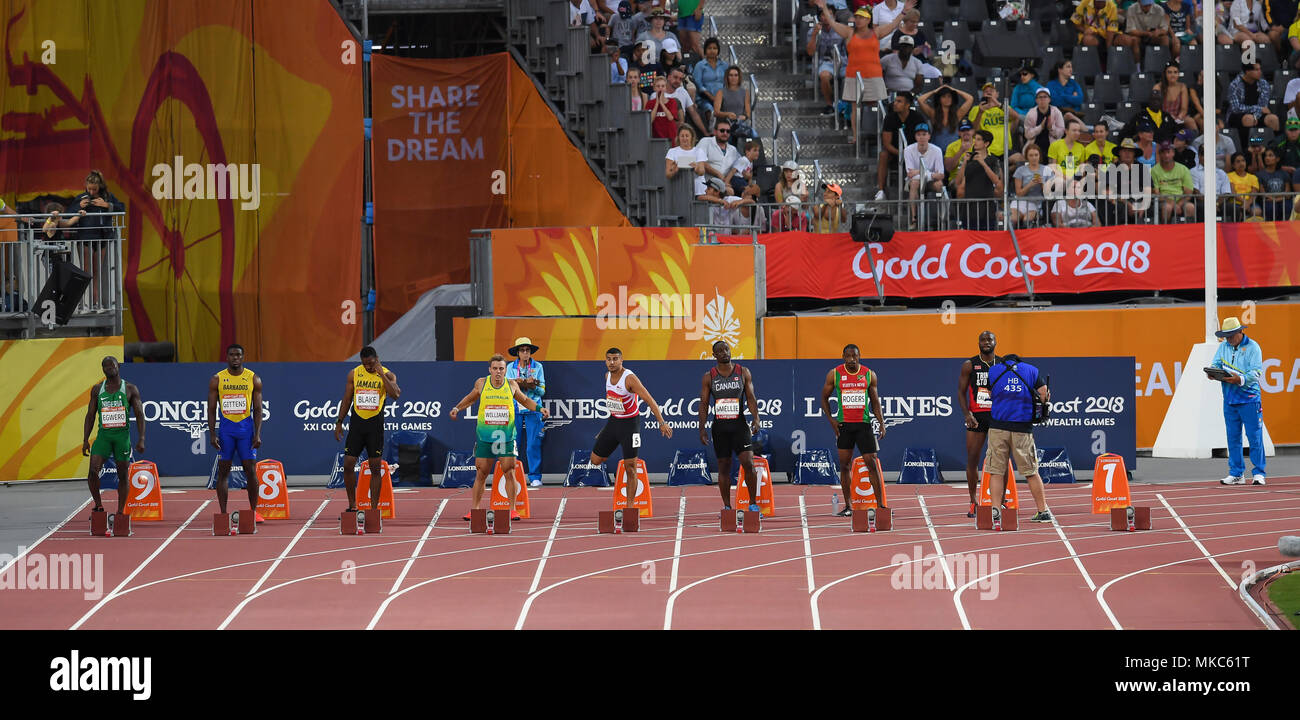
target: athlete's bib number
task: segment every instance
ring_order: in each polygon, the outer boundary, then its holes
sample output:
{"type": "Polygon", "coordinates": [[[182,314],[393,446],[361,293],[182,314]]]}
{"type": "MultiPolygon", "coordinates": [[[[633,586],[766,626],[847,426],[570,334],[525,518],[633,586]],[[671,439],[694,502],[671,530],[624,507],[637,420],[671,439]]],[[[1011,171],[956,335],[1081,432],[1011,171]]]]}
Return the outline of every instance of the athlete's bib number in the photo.
{"type": "Polygon", "coordinates": [[[991,397],[988,389],[984,388],[977,389],[976,398],[976,405],[985,408],[989,407],[991,403],[991,397]]]}
{"type": "Polygon", "coordinates": [[[739,398],[721,398],[716,400],[715,405],[715,416],[719,419],[738,419],[740,409],[739,398]]]}
{"type": "Polygon", "coordinates": [[[606,400],[609,411],[611,415],[623,415],[627,412],[621,400],[615,397],[607,397],[606,400]]]}
{"type": "Polygon", "coordinates": [[[227,394],[222,396],[221,405],[223,413],[229,415],[239,415],[247,412],[247,397],[243,394],[227,394]]]}
{"type": "Polygon", "coordinates": [[[488,405],[483,408],[483,417],[485,425],[506,425],[509,420],[509,407],[501,405],[488,405]]]}
{"type": "Polygon", "coordinates": [[[127,419],[125,407],[121,405],[107,405],[102,409],[101,416],[101,426],[107,429],[124,428],[127,424],[127,419]]]}
{"type": "Polygon", "coordinates": [[[631,444],[633,448],[639,448],[641,445],[641,437],[639,432],[634,432],[631,439],[632,443],[631,444]]]}
{"type": "Polygon", "coordinates": [[[380,409],[380,398],[379,391],[375,389],[357,389],[355,397],[355,402],[358,410],[367,411],[373,411],[380,409]]]}
{"type": "Polygon", "coordinates": [[[861,409],[865,407],[866,392],[861,390],[854,390],[852,391],[843,391],[841,401],[843,407],[847,409],[861,409]]]}

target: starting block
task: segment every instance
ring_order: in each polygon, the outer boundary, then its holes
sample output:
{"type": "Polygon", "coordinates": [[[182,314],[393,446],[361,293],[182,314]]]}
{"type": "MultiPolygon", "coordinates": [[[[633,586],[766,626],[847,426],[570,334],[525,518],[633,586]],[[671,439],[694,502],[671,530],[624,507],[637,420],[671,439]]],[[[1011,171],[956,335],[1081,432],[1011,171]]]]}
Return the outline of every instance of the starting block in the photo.
{"type": "Polygon", "coordinates": [[[133,533],[131,526],[131,515],[123,513],[108,514],[107,530],[108,536],[123,536],[130,537],[133,533]]]}
{"type": "Polygon", "coordinates": [[[1014,531],[1018,530],[1018,517],[1016,508],[1008,507],[1000,508],[1000,517],[996,523],[994,517],[994,506],[981,505],[976,508],[976,528],[982,530],[993,530],[1014,531]]]}
{"type": "Polygon", "coordinates": [[[1151,516],[1150,507],[1139,507],[1129,506],[1121,508],[1117,507],[1110,509],[1111,531],[1126,531],[1151,530],[1151,516]]]}
{"type": "Polygon", "coordinates": [[[364,527],[359,534],[358,530],[358,511],[345,511],[340,514],[340,535],[355,535],[364,533],[364,527]]]}
{"type": "Polygon", "coordinates": [[[226,536],[234,534],[231,524],[231,518],[229,514],[218,513],[214,513],[213,518],[213,536],[226,536]]]}
{"type": "Polygon", "coordinates": [[[762,511],[756,512],[745,510],[733,510],[723,509],[720,513],[720,531],[727,532],[760,533],[761,523],[762,511]]]}
{"type": "Polygon", "coordinates": [[[256,512],[252,510],[241,512],[237,511],[231,514],[231,522],[236,528],[238,534],[256,534],[256,512]]]}
{"type": "Polygon", "coordinates": [[[92,510],[90,518],[90,535],[97,536],[103,537],[108,536],[108,516],[105,510],[92,510]]]}
{"type": "Polygon", "coordinates": [[[598,532],[605,534],[619,534],[625,532],[639,532],[639,525],[640,513],[628,511],[624,509],[609,511],[600,511],[598,517],[598,532]]]}
{"type": "Polygon", "coordinates": [[[509,534],[511,529],[510,513],[506,511],[479,509],[471,509],[470,529],[471,533],[492,534],[509,534]]]}
{"type": "Polygon", "coordinates": [[[892,530],[892,511],[888,506],[879,508],[869,508],[865,510],[853,509],[852,518],[852,532],[865,532],[888,531],[892,530]]]}
{"type": "MultiPolygon", "coordinates": [[[[364,515],[364,531],[367,533],[375,533],[377,534],[382,532],[382,522],[383,516],[382,512],[372,512],[364,515]]],[[[240,527],[240,533],[244,532],[242,521],[240,527]]]]}

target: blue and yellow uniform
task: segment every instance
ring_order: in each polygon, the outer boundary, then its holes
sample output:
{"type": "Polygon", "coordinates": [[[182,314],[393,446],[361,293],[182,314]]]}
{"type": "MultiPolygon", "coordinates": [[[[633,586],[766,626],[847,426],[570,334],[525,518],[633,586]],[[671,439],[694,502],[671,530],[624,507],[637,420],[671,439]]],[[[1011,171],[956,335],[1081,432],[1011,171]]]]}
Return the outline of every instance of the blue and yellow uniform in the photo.
{"type": "Polygon", "coordinates": [[[245,366],[239,374],[233,374],[226,368],[216,374],[218,385],[218,398],[220,413],[219,437],[221,445],[220,459],[224,461],[242,461],[257,461],[257,451],[252,446],[254,427],[252,412],[261,410],[252,406],[255,374],[245,366]]]}
{"type": "Polygon", "coordinates": [[[493,386],[491,377],[487,376],[481,389],[477,420],[475,458],[491,458],[514,457],[515,423],[516,416],[514,396],[510,380],[504,378],[500,387],[493,386]]]}

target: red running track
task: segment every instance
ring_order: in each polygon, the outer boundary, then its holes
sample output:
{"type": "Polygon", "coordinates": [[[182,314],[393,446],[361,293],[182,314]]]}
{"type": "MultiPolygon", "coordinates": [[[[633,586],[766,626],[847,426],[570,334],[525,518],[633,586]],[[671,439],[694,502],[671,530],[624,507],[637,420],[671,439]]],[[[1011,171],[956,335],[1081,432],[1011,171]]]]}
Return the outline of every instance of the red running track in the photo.
{"type": "Polygon", "coordinates": [[[0,576],[5,588],[17,585],[15,575],[53,557],[87,554],[86,569],[103,568],[61,588],[0,590],[0,628],[174,629],[355,628],[751,629],[930,628],[938,629],[1113,628],[1262,629],[1235,589],[1247,562],[1262,568],[1282,561],[1275,542],[1300,527],[1300,478],[1278,478],[1263,488],[1196,483],[1133,486],[1135,504],[1151,506],[1155,531],[1132,533],[1110,532],[1108,516],[1090,514],[1090,484],[1048,487],[1055,523],[1028,524],[1033,502],[1024,491],[1019,532],[979,532],[966,517],[966,490],[957,486],[889,486],[895,530],[873,534],[851,534],[846,520],[829,516],[832,487],[777,485],[777,512],[756,536],[717,530],[719,499],[716,487],[655,488],[655,517],[642,520],[641,533],[597,535],[595,514],[613,503],[609,490],[556,487],[533,491],[533,519],[515,523],[510,535],[471,535],[461,517],[468,509],[468,490],[398,490],[398,517],[385,522],[383,534],[340,536],[336,516],[346,506],[343,492],[318,489],[292,491],[293,519],[267,522],[252,536],[216,537],[211,535],[212,493],[201,489],[166,493],[166,521],[137,524],[133,538],[90,538],[84,507],[0,576]]]}

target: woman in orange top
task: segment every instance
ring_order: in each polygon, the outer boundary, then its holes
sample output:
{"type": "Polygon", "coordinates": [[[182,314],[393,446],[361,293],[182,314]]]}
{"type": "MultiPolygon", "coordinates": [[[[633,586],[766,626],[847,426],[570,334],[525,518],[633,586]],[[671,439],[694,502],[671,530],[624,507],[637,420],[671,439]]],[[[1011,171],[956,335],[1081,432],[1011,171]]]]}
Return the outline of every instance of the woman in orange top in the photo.
{"type": "MultiPolygon", "coordinates": [[[[888,95],[884,82],[880,59],[880,38],[885,37],[896,30],[905,14],[916,6],[916,0],[906,0],[903,11],[888,24],[873,27],[870,7],[862,7],[855,11],[852,28],[835,21],[824,0],[816,0],[817,5],[832,29],[846,40],[848,57],[842,99],[850,103],[859,102],[874,102],[886,99],[888,95]],[[859,74],[862,78],[861,88],[857,79],[859,74]]],[[[852,114],[850,144],[855,144],[858,137],[858,114],[855,110],[852,114]]]]}

